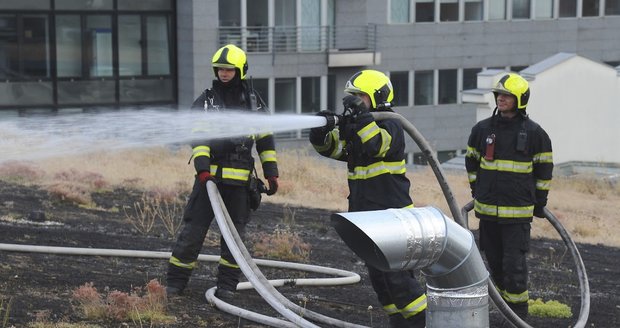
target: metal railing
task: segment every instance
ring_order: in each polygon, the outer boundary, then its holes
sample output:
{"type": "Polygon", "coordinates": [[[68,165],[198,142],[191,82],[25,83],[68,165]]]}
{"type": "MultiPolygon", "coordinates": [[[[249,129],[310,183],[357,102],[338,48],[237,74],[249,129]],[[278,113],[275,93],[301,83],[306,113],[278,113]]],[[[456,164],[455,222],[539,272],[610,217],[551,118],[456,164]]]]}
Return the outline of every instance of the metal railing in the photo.
{"type": "Polygon", "coordinates": [[[288,26],[264,27],[259,26],[239,27],[219,27],[218,32],[218,47],[228,44],[235,44],[250,53],[262,52],[266,53],[279,52],[283,53],[300,52],[323,52],[335,50],[344,51],[375,51],[376,25],[371,24],[362,26],[310,26],[306,27],[288,26]]]}

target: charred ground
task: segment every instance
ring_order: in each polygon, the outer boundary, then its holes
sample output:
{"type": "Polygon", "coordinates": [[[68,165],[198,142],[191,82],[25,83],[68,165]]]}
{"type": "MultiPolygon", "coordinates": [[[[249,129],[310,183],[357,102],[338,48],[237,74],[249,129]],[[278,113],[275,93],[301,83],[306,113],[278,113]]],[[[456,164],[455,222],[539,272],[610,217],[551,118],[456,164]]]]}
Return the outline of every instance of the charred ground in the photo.
{"type": "MultiPolygon", "coordinates": [[[[53,198],[44,190],[0,181],[0,243],[95,248],[170,251],[174,241],[158,226],[148,236],[137,232],[122,212],[109,210],[132,206],[140,198],[140,193],[129,190],[118,190],[93,195],[97,208],[85,208],[53,198]],[[57,224],[42,224],[6,218],[26,218],[32,211],[42,211],[47,221],[57,224]]],[[[87,322],[73,306],[71,296],[73,290],[90,281],[101,291],[105,289],[127,291],[136,286],[143,286],[151,279],[165,280],[166,260],[59,255],[0,251],[0,299],[11,304],[7,327],[27,327],[41,313],[47,313],[49,322],[87,322]]],[[[361,275],[362,281],[355,285],[332,287],[288,287],[280,289],[289,299],[314,311],[343,320],[374,327],[387,327],[387,320],[375,299],[362,262],[342,242],[329,223],[330,211],[310,208],[291,208],[265,203],[254,214],[248,229],[249,234],[260,232],[272,233],[281,222],[285,211],[294,211],[294,229],[312,247],[309,263],[353,271],[361,275]]],[[[580,306],[580,293],[576,271],[570,255],[560,241],[537,239],[532,241],[529,263],[531,274],[530,297],[548,300],[557,300],[571,306],[574,316],[570,319],[530,318],[529,323],[535,327],[569,327],[575,322],[580,306]]],[[[587,327],[620,327],[620,284],[619,249],[600,245],[580,244],[578,246],[588,271],[591,293],[591,309],[587,327]]],[[[184,297],[169,300],[168,313],[176,317],[176,323],[165,326],[173,328],[190,327],[256,327],[260,325],[221,312],[206,302],[203,292],[215,284],[213,263],[204,263],[195,272],[184,297]]],[[[238,304],[268,314],[277,315],[255,292],[241,291],[238,304]]],[[[264,272],[268,278],[298,277],[304,273],[271,269],[264,272]]],[[[105,327],[140,327],[133,323],[105,322],[90,322],[105,327]]],[[[501,317],[491,306],[490,320],[492,328],[500,323],[501,317]]],[[[205,245],[202,254],[218,254],[218,247],[205,245]]]]}

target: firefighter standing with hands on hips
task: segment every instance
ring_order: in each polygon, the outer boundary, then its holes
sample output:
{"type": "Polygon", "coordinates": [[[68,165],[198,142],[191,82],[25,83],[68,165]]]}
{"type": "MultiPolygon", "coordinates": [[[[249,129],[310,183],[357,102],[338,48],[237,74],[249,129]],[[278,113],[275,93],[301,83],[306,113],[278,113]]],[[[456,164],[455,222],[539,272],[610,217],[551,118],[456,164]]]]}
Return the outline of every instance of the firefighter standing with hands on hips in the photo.
{"type": "MultiPolygon", "coordinates": [[[[345,91],[348,95],[343,100],[345,111],[338,121],[338,126],[335,126],[335,112],[323,111],[316,114],[327,118],[328,125],[311,129],[309,139],[316,151],[325,156],[348,163],[349,211],[365,211],[413,207],[413,202],[409,194],[410,182],[406,176],[405,157],[405,140],[403,127],[399,121],[390,119],[375,121],[370,112],[377,111],[389,111],[394,94],[391,82],[387,76],[375,70],[363,70],[353,75],[346,84],[345,91]]],[[[371,282],[379,301],[388,315],[391,327],[425,327],[426,295],[411,271],[385,272],[366,264],[371,282]]]]}
{"type": "Polygon", "coordinates": [[[465,162],[473,198],[475,214],[479,219],[480,247],[486,256],[492,278],[503,298],[513,311],[523,319],[528,316],[528,271],[526,261],[526,254],[529,250],[531,222],[534,216],[543,217],[552,176],[553,164],[551,140],[543,128],[528,117],[526,109],[530,95],[529,84],[524,78],[513,72],[503,76],[492,90],[496,101],[496,107],[491,117],[477,123],[473,128],[469,137],[465,162]]]}
{"type": "MultiPolygon", "coordinates": [[[[197,264],[197,258],[214,215],[206,188],[206,182],[210,180],[216,183],[220,194],[238,232],[242,237],[250,216],[251,206],[255,208],[258,204],[251,204],[251,192],[248,187],[253,178],[254,160],[251,153],[254,142],[259,155],[265,177],[269,183],[268,195],[274,194],[278,188],[278,169],[273,135],[269,133],[255,136],[200,141],[192,143],[193,151],[192,157],[196,171],[194,186],[183,215],[184,226],[178,237],[169,260],[166,291],[169,296],[180,295],[185,288],[193,270],[197,264]]],[[[240,110],[253,111],[261,110],[264,105],[259,96],[246,81],[248,66],[245,52],[235,45],[227,45],[218,50],[211,60],[216,79],[212,82],[212,88],[204,91],[194,102],[192,107],[212,111],[240,110]]],[[[216,298],[233,298],[241,271],[222,237],[220,241],[221,255],[218,266],[216,298]]]]}

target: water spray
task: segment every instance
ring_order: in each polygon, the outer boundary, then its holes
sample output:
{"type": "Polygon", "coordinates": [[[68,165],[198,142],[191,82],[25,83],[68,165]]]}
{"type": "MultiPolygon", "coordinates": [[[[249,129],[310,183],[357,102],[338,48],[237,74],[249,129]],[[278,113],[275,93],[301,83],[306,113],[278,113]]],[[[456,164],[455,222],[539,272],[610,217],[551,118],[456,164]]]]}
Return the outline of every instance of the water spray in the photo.
{"type": "Polygon", "coordinates": [[[208,112],[195,110],[143,109],[145,110],[129,110],[100,113],[77,113],[48,116],[17,117],[0,120],[0,148],[2,152],[0,163],[9,160],[29,160],[94,152],[100,152],[176,144],[185,144],[195,140],[202,140],[226,138],[266,133],[274,133],[322,126],[326,124],[322,117],[291,114],[278,114],[270,115],[263,113],[230,110],[219,112],[208,112]]]}

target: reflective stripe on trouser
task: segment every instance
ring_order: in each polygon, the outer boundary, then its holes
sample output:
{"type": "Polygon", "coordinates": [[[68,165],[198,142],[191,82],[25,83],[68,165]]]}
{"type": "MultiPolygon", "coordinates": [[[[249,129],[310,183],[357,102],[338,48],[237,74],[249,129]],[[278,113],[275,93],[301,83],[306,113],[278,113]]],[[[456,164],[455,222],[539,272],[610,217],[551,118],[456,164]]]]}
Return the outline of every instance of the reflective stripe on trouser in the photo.
{"type": "Polygon", "coordinates": [[[498,224],[497,222],[481,220],[479,225],[480,229],[480,244],[481,248],[485,253],[489,266],[491,276],[502,296],[506,300],[508,304],[518,305],[519,303],[527,305],[529,299],[527,286],[528,280],[526,257],[529,247],[531,225],[528,223],[506,224],[498,224]]]}
{"type": "Polygon", "coordinates": [[[411,318],[422,312],[426,309],[426,297],[422,288],[415,278],[412,271],[383,272],[367,264],[369,276],[373,288],[377,295],[379,301],[383,306],[384,310],[389,314],[394,314],[398,313],[405,318],[411,318]]]}
{"type": "MultiPolygon", "coordinates": [[[[204,240],[214,216],[205,186],[196,180],[184,212],[184,225],[178,237],[169,262],[167,277],[167,285],[182,289],[186,286],[194,266],[190,263],[195,263],[201,250],[204,240]]],[[[249,221],[249,199],[246,186],[217,185],[226,207],[237,229],[242,237],[246,225],[249,221]]],[[[239,270],[231,268],[223,273],[218,273],[218,285],[222,279],[227,286],[235,286],[238,282],[239,270]]],[[[230,250],[221,238],[220,243],[221,257],[229,263],[236,264],[230,250]]]]}

